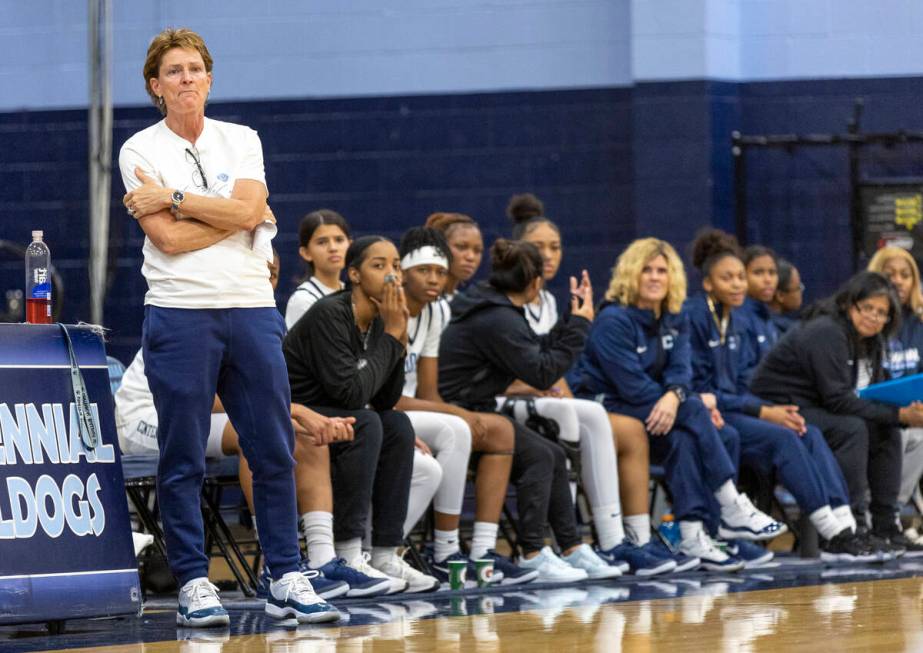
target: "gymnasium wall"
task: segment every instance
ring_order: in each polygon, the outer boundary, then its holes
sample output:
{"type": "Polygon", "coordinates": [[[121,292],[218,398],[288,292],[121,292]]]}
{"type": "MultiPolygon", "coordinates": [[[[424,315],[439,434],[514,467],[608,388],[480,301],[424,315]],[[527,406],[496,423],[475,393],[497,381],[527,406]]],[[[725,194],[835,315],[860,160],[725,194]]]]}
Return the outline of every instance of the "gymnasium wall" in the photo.
{"type": "MultiPolygon", "coordinates": [[[[587,265],[601,291],[616,253],[633,237],[654,234],[684,245],[704,223],[734,228],[729,132],[762,133],[843,132],[856,96],[865,98],[865,130],[922,129],[923,45],[909,36],[923,32],[923,9],[910,0],[869,4],[844,0],[634,0],[630,1],[470,0],[233,1],[222,3],[163,1],[115,4],[113,35],[116,150],[129,135],[159,118],[146,101],[139,72],[148,40],[162,25],[191,25],[204,35],[217,62],[209,115],[254,126],[263,139],[271,198],[282,228],[276,243],[284,259],[279,301],[286,299],[300,270],[295,259],[295,229],[301,214],[324,205],[341,211],[361,230],[396,236],[434,210],[461,210],[482,221],[488,242],[507,229],[502,210],[510,193],[532,189],[562,226],[566,242],[564,273],[587,265]]],[[[86,138],[87,70],[86,3],[50,0],[27,3],[0,0],[5,18],[0,51],[0,239],[27,241],[30,228],[44,227],[66,281],[65,320],[87,318],[86,138]]],[[[830,291],[850,273],[846,154],[816,150],[806,153],[757,153],[749,161],[750,239],[769,243],[802,266],[810,297],[830,291]]],[[[105,312],[115,354],[126,359],[139,342],[144,282],[139,273],[141,232],[120,209],[121,181],[113,182],[112,241],[113,282],[105,312]]],[[[915,152],[870,152],[863,169],[876,176],[913,174],[915,152]]],[[[0,260],[0,289],[21,283],[21,263],[0,260]]]]}

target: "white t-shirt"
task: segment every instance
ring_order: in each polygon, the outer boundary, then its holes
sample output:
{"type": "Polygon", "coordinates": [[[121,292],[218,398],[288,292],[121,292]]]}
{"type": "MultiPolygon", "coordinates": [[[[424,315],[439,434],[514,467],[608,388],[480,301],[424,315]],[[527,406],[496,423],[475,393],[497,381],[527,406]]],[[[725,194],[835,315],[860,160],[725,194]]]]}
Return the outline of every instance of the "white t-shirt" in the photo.
{"type": "Polygon", "coordinates": [[[290,330],[294,325],[317,301],[325,296],[335,293],[343,288],[342,282],[339,288],[331,288],[320,282],[317,278],[312,276],[309,280],[299,285],[291,295],[286,306],[285,317],[286,327],[290,330]]]}
{"type": "Polygon", "coordinates": [[[408,338],[407,355],[405,359],[405,383],[402,394],[411,397],[415,397],[417,388],[417,368],[420,358],[438,358],[440,338],[443,330],[448,323],[451,313],[448,303],[444,298],[426,305],[418,316],[409,318],[408,323],[408,338]]]}
{"type": "Polygon", "coordinates": [[[139,350],[132,361],[123,374],[122,383],[115,395],[115,417],[116,425],[119,431],[138,419],[149,420],[152,414],[156,426],[156,413],[153,401],[153,397],[146,376],[142,351],[139,350]]]}
{"type": "MultiPolygon", "coordinates": [[[[277,230],[274,225],[264,223],[251,232],[242,230],[207,248],[175,255],[164,254],[146,237],[144,243],[142,272],[149,286],[144,303],[162,307],[193,309],[271,307],[275,306],[267,262],[272,260],[271,241],[277,230]]],[[[192,144],[169,129],[164,120],[135,134],[121,147],[119,165],[125,189],[132,192],[142,184],[135,175],[135,167],[140,168],[162,185],[188,193],[229,199],[237,179],[255,180],[266,186],[260,139],[255,131],[245,126],[205,118],[204,128],[196,143],[192,144]],[[196,185],[193,174],[198,178],[197,165],[185,149],[197,155],[207,180],[208,190],[196,185]]]]}
{"type": "Polygon", "coordinates": [[[558,315],[556,301],[555,297],[551,293],[544,289],[542,289],[535,301],[524,306],[526,318],[534,332],[538,335],[544,335],[550,332],[558,321],[558,315]]]}

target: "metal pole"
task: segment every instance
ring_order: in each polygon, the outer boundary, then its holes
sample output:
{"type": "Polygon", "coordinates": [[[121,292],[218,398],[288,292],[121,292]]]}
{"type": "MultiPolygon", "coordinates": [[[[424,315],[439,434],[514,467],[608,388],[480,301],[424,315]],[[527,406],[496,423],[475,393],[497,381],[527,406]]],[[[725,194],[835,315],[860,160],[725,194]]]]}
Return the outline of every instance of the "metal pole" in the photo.
{"type": "Polygon", "coordinates": [[[112,136],[111,69],[111,0],[88,0],[89,28],[90,94],[90,106],[88,119],[89,143],[89,205],[90,239],[89,274],[90,292],[90,321],[95,324],[103,324],[103,308],[107,282],[111,165],[112,136]]]}

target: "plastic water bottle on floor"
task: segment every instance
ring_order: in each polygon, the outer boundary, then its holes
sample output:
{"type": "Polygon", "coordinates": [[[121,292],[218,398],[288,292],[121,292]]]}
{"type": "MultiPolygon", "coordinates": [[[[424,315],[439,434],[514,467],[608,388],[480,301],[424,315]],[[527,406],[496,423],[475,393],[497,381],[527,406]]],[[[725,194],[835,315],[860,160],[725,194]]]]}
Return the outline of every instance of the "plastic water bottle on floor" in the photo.
{"type": "Polygon", "coordinates": [[[48,247],[43,241],[43,231],[35,229],[32,233],[33,242],[26,248],[25,259],[25,278],[26,322],[36,324],[50,324],[52,320],[52,289],[50,269],[50,251],[48,247]]]}
{"type": "Polygon", "coordinates": [[[662,516],[658,530],[664,541],[669,548],[674,551],[678,550],[681,540],[681,535],[679,525],[675,520],[673,514],[667,513],[662,516]]]}

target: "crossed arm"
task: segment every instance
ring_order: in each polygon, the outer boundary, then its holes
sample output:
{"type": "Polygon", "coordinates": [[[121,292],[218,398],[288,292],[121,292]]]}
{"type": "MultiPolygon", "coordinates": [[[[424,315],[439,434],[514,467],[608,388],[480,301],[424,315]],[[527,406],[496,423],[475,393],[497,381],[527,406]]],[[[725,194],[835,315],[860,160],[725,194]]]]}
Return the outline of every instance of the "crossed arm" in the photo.
{"type": "Polygon", "coordinates": [[[266,203],[266,188],[260,181],[243,179],[236,181],[230,199],[209,197],[187,193],[182,204],[183,219],[175,217],[172,212],[172,190],[163,187],[137,167],[134,172],[143,185],[124,195],[123,204],[132,211],[142,229],[154,245],[166,254],[178,254],[202,249],[218,242],[240,230],[251,230],[265,220],[276,221],[266,203]]]}

